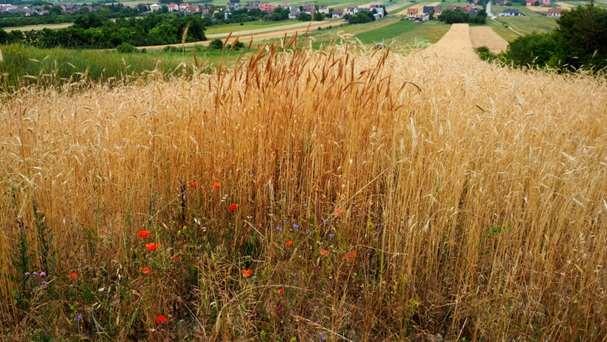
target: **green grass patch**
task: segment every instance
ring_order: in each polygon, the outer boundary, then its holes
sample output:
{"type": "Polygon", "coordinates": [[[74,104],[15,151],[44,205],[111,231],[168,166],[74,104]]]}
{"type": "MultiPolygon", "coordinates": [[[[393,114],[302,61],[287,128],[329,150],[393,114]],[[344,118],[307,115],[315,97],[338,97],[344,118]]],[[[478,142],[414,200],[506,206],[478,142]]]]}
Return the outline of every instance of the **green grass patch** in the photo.
{"type": "Polygon", "coordinates": [[[0,46],[4,60],[0,64],[0,91],[11,91],[23,86],[35,85],[44,86],[57,86],[67,82],[76,82],[85,80],[99,82],[123,82],[131,80],[154,71],[166,77],[175,76],[184,76],[192,73],[195,66],[200,69],[211,67],[216,64],[233,62],[245,52],[241,51],[215,50],[204,48],[168,52],[158,51],[143,53],[119,53],[115,51],[96,50],[48,49],[42,49],[18,45],[0,46]]]}

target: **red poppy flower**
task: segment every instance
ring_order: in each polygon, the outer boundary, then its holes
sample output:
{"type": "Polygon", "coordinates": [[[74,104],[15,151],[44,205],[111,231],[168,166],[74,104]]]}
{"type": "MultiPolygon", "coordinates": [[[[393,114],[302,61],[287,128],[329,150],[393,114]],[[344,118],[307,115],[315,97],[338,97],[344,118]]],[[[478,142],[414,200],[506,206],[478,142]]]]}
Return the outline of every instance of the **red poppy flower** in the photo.
{"type": "Polygon", "coordinates": [[[71,281],[73,282],[77,281],[79,276],[78,272],[74,271],[70,271],[68,275],[71,281]]]}
{"type": "Polygon", "coordinates": [[[218,191],[221,187],[221,183],[218,181],[213,181],[211,185],[211,186],[214,191],[218,191]]]}
{"type": "Polygon", "coordinates": [[[357,256],[357,251],[354,249],[344,254],[342,258],[345,261],[350,263],[354,262],[357,256]]]}
{"type": "Polygon", "coordinates": [[[157,314],[155,318],[155,324],[158,325],[162,325],[168,323],[169,320],[168,319],[165,315],[161,314],[157,314]]]}
{"type": "Polygon", "coordinates": [[[319,250],[319,254],[324,257],[326,257],[330,255],[331,251],[328,249],[322,248],[319,250]]]}
{"type": "Polygon", "coordinates": [[[280,296],[284,296],[285,294],[285,288],[283,287],[279,287],[277,291],[280,296]]]}
{"type": "Polygon", "coordinates": [[[241,270],[241,273],[244,278],[248,278],[252,277],[254,273],[253,269],[249,268],[245,268],[241,270]]]}
{"type": "Polygon", "coordinates": [[[196,189],[198,189],[199,185],[198,181],[194,179],[188,182],[189,187],[195,190],[196,189]]]}
{"type": "Polygon", "coordinates": [[[294,244],[294,241],[290,239],[286,241],[284,245],[286,249],[287,248],[292,248],[294,244]]]}
{"type": "Polygon", "coordinates": [[[141,273],[145,275],[148,275],[152,273],[152,268],[148,266],[145,266],[141,268],[141,273]]]}
{"type": "Polygon", "coordinates": [[[238,210],[239,206],[237,203],[231,203],[228,208],[228,210],[230,213],[234,213],[238,210]]]}
{"type": "Polygon", "coordinates": [[[147,239],[150,235],[151,234],[150,231],[144,228],[141,228],[137,233],[137,237],[141,239],[147,239]]]}
{"type": "Polygon", "coordinates": [[[157,243],[151,242],[150,243],[146,243],[145,246],[146,249],[151,252],[156,250],[159,246],[161,244],[157,243]]]}

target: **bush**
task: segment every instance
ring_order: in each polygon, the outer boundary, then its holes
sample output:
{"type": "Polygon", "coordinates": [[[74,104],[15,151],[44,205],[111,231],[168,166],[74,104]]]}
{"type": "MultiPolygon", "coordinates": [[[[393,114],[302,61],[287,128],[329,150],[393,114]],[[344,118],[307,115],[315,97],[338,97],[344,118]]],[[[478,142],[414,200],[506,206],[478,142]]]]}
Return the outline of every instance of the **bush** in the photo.
{"type": "Polygon", "coordinates": [[[303,12],[301,12],[298,17],[298,20],[303,21],[310,21],[312,20],[312,16],[310,14],[303,12]]]}
{"type": "Polygon", "coordinates": [[[364,10],[360,11],[354,15],[348,17],[347,19],[350,24],[354,24],[365,23],[370,22],[375,20],[375,18],[371,12],[364,10]]]}
{"type": "Polygon", "coordinates": [[[239,50],[244,48],[245,47],[244,43],[240,42],[241,41],[237,41],[231,44],[228,44],[227,43],[226,48],[233,50],[239,50]]]}
{"type": "Polygon", "coordinates": [[[128,43],[122,43],[117,47],[117,51],[121,53],[132,53],[137,52],[137,48],[133,45],[128,43]]]}
{"type": "Polygon", "coordinates": [[[562,64],[563,59],[563,50],[557,34],[556,33],[536,34],[538,33],[520,37],[510,43],[507,50],[504,55],[505,59],[515,66],[558,67],[562,64]]]}
{"type": "Polygon", "coordinates": [[[224,45],[222,40],[218,39],[215,39],[211,41],[209,45],[209,48],[214,49],[223,49],[224,45]]]}
{"type": "Polygon", "coordinates": [[[481,59],[487,61],[493,61],[496,57],[487,47],[483,46],[480,47],[475,49],[475,50],[481,59]]]}

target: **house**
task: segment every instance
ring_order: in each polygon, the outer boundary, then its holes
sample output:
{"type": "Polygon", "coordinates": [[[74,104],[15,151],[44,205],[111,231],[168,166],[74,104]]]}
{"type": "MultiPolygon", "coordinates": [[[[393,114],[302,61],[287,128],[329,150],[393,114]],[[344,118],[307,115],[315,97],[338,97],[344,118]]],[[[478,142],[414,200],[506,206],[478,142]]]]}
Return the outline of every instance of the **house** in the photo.
{"type": "Polygon", "coordinates": [[[423,14],[427,14],[430,15],[434,13],[434,6],[423,6],[422,11],[423,14]]]}
{"type": "Polygon", "coordinates": [[[515,8],[505,8],[500,14],[499,12],[499,16],[505,17],[520,16],[523,14],[517,9],[515,8]]]}
{"type": "Polygon", "coordinates": [[[552,5],[552,4],[551,0],[542,0],[542,6],[549,7],[553,6],[552,5]]]}
{"type": "Polygon", "coordinates": [[[246,6],[247,9],[249,10],[253,10],[258,9],[260,4],[261,4],[261,1],[257,0],[253,0],[251,1],[247,1],[246,6]]]}
{"type": "Polygon", "coordinates": [[[553,7],[549,9],[546,15],[549,17],[561,17],[562,11],[563,10],[559,7],[553,7]]]}
{"type": "Polygon", "coordinates": [[[410,17],[417,17],[419,12],[419,9],[416,7],[411,7],[407,9],[407,16],[410,17]]]}
{"type": "Polygon", "coordinates": [[[378,14],[380,18],[383,18],[385,15],[385,9],[383,6],[375,4],[374,4],[370,6],[369,9],[376,14],[378,14]]]}
{"type": "Polygon", "coordinates": [[[269,13],[273,12],[276,7],[274,4],[268,3],[260,3],[258,8],[263,12],[269,13]]]}
{"type": "Polygon", "coordinates": [[[302,12],[312,15],[313,14],[316,12],[316,8],[314,4],[304,4],[300,7],[302,12]]]}
{"type": "Polygon", "coordinates": [[[526,0],[526,6],[538,6],[539,4],[540,3],[536,0],[526,0]]]}
{"type": "Polygon", "coordinates": [[[344,9],[344,15],[352,15],[357,14],[359,10],[358,7],[348,7],[344,9]]]}
{"type": "Polygon", "coordinates": [[[155,12],[160,10],[161,8],[162,7],[158,4],[152,4],[148,6],[150,7],[149,8],[151,12],[155,12]]]}
{"type": "Polygon", "coordinates": [[[228,0],[227,6],[229,10],[236,10],[240,9],[240,0],[228,0]]]}
{"type": "Polygon", "coordinates": [[[463,10],[464,12],[470,14],[475,13],[479,10],[474,5],[466,4],[463,8],[463,10]]]}
{"type": "Polygon", "coordinates": [[[179,11],[185,13],[200,13],[201,11],[201,9],[199,5],[188,3],[182,3],[180,4],[179,5],[179,11]]]}
{"type": "Polygon", "coordinates": [[[212,10],[212,6],[208,4],[204,4],[200,6],[201,14],[206,15],[210,15],[212,10]]]}
{"type": "Polygon", "coordinates": [[[442,11],[442,9],[440,5],[436,5],[435,7],[434,5],[434,16],[436,17],[440,15],[441,15],[442,11]]]}
{"type": "Polygon", "coordinates": [[[73,14],[79,11],[80,10],[80,6],[75,4],[60,4],[59,6],[64,13],[73,14]]]}
{"type": "Polygon", "coordinates": [[[297,6],[290,6],[289,9],[289,19],[296,19],[300,16],[301,12],[300,8],[297,6]]]}
{"type": "Polygon", "coordinates": [[[335,19],[340,18],[344,15],[344,12],[342,8],[336,8],[332,10],[331,17],[335,19]]]}
{"type": "Polygon", "coordinates": [[[326,6],[319,6],[317,10],[319,13],[327,15],[330,14],[330,11],[328,7],[326,6]]]}
{"type": "Polygon", "coordinates": [[[174,12],[179,11],[179,5],[175,3],[169,3],[167,6],[168,11],[170,12],[174,12]]]}

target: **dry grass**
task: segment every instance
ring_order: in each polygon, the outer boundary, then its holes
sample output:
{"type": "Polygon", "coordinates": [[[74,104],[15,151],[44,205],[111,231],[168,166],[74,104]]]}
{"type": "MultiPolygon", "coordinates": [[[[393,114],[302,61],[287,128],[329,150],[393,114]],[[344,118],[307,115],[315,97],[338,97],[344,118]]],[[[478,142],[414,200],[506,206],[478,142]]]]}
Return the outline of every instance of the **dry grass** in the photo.
{"type": "Polygon", "coordinates": [[[0,186],[0,322],[8,339],[31,339],[32,334],[113,339],[232,339],[250,337],[310,340],[318,338],[363,340],[404,339],[416,336],[479,339],[599,340],[607,337],[607,229],[607,86],[603,80],[581,75],[561,75],[508,70],[481,63],[471,50],[466,26],[455,26],[434,49],[409,57],[341,51],[275,54],[268,50],[236,68],[189,80],[159,81],[111,89],[101,86],[77,93],[31,90],[2,102],[0,109],[0,186]],[[48,284],[24,278],[10,261],[19,251],[19,222],[23,222],[32,269],[38,271],[46,258],[48,284]],[[134,232],[145,225],[161,248],[147,253],[134,232]],[[154,327],[156,313],[167,314],[169,323],[154,327]],[[254,269],[254,277],[243,278],[242,268],[254,269]],[[228,203],[239,203],[237,213],[227,212],[228,203]],[[31,212],[34,199],[38,208],[38,225],[31,212]],[[143,264],[154,269],[151,275],[140,274],[143,264]],[[222,182],[219,191],[209,187],[214,180],[222,182]],[[69,280],[71,270],[79,272],[77,281],[69,280]]]}
{"type": "Polygon", "coordinates": [[[489,26],[476,26],[470,28],[470,36],[471,42],[473,47],[476,48],[484,46],[488,48],[491,52],[496,53],[501,53],[507,49],[508,43],[500,36],[489,26]]]}

